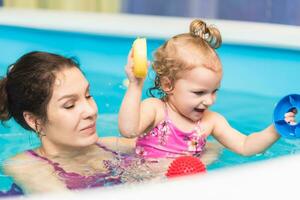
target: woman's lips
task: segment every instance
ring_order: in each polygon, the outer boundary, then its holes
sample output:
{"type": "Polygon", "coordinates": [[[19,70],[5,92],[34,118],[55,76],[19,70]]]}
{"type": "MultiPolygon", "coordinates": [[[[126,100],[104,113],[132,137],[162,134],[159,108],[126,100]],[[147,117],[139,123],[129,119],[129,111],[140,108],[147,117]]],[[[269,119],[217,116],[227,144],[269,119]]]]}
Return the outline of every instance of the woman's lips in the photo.
{"type": "Polygon", "coordinates": [[[80,132],[87,135],[90,135],[96,132],[96,123],[94,123],[90,125],[85,127],[86,128],[81,129],[80,132]]]}

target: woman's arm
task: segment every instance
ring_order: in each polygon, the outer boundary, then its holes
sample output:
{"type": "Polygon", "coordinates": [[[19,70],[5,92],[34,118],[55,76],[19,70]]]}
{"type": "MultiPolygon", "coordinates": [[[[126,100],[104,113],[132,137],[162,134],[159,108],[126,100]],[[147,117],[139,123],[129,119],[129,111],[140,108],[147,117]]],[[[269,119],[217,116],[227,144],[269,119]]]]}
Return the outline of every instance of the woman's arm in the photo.
{"type": "Polygon", "coordinates": [[[48,164],[48,163],[32,158],[26,154],[22,153],[6,161],[3,166],[4,172],[7,175],[12,177],[17,185],[20,186],[25,194],[38,193],[65,191],[69,191],[63,182],[59,180],[53,170],[53,167],[48,164]]]}
{"type": "Polygon", "coordinates": [[[136,138],[131,139],[122,137],[101,137],[103,138],[99,138],[98,142],[103,145],[110,149],[115,151],[129,154],[134,153],[136,142],[136,138]]]}
{"type": "Polygon", "coordinates": [[[214,126],[212,134],[218,141],[226,147],[235,152],[244,156],[248,156],[263,152],[280,138],[279,134],[278,134],[273,125],[271,125],[265,129],[259,132],[253,133],[247,136],[232,128],[224,117],[217,113],[212,113],[214,121],[214,126]]]}

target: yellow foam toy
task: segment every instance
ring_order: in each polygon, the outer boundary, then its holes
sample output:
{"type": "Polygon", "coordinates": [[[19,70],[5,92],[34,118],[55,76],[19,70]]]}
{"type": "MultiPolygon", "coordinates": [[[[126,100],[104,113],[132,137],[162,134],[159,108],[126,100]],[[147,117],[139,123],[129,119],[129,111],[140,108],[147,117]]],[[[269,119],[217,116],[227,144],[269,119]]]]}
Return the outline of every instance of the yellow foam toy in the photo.
{"type": "Polygon", "coordinates": [[[147,74],[147,49],[146,38],[137,38],[133,43],[133,55],[134,69],[134,73],[136,77],[141,78],[145,78],[147,74]]]}

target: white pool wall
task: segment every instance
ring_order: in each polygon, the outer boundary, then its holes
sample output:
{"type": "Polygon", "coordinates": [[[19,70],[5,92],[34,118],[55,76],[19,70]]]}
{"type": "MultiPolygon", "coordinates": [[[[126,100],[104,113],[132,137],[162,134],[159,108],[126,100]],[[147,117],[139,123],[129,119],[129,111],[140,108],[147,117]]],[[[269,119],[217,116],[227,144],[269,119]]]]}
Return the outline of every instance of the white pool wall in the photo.
{"type": "MultiPolygon", "coordinates": [[[[168,38],[179,33],[187,32],[190,23],[193,18],[170,17],[166,17],[143,15],[115,14],[91,13],[42,10],[28,10],[16,9],[0,8],[0,24],[5,25],[13,25],[45,29],[64,30],[71,31],[117,35],[146,36],[154,38],[168,38]]],[[[292,49],[300,49],[300,27],[285,25],[248,22],[204,19],[210,24],[215,24],[220,30],[222,34],[224,43],[249,44],[276,47],[284,47],[292,49]]]]}
{"type": "MultiPolygon", "coordinates": [[[[300,155],[293,155],[265,161],[214,171],[202,176],[195,176],[162,183],[150,183],[138,185],[136,184],[129,186],[120,186],[109,188],[100,188],[87,191],[81,191],[74,194],[64,194],[36,195],[28,197],[28,199],[124,199],[132,200],[137,199],[149,200],[158,199],[261,199],[288,199],[286,198],[298,199],[299,194],[300,166],[300,155]]],[[[6,9],[0,8],[0,25],[7,25],[22,26],[43,29],[48,29],[117,35],[144,36],[155,38],[166,38],[179,33],[186,32],[188,26],[191,20],[190,18],[165,17],[132,15],[126,15],[120,14],[116,15],[72,12],[6,9]]],[[[210,23],[216,24],[222,33],[224,43],[230,43],[256,45],[293,49],[300,50],[300,28],[293,26],[269,24],[216,20],[206,20],[210,23]]],[[[0,48],[3,48],[0,43],[0,48]]]]}

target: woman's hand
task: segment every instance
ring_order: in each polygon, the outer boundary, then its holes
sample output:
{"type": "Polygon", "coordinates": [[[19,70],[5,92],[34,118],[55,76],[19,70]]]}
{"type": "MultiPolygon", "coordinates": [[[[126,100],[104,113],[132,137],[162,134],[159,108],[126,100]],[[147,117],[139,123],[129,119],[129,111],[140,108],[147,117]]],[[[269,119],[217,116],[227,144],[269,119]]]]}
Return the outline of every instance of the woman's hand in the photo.
{"type": "Polygon", "coordinates": [[[297,113],[297,109],[293,109],[289,112],[288,112],[283,116],[285,116],[284,120],[291,125],[296,125],[297,123],[295,119],[297,113]]]}

